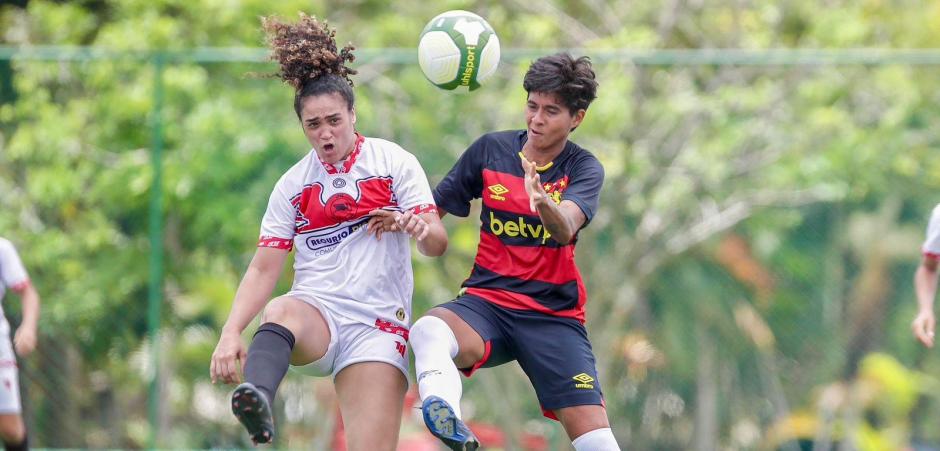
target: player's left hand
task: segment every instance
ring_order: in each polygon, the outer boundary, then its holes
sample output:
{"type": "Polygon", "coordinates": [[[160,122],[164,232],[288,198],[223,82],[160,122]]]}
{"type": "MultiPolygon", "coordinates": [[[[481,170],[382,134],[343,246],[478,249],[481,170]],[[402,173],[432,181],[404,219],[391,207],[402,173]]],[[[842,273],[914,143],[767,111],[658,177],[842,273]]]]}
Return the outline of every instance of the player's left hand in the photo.
{"type": "Polygon", "coordinates": [[[20,326],[15,332],[13,342],[16,353],[20,356],[27,356],[36,348],[37,338],[36,330],[33,328],[20,326]]]}
{"type": "Polygon", "coordinates": [[[423,240],[430,233],[430,226],[424,219],[410,211],[401,212],[378,209],[370,212],[373,217],[370,221],[366,231],[375,232],[378,240],[380,238],[379,223],[384,231],[403,231],[418,241],[423,240]],[[375,227],[373,230],[373,218],[375,221],[375,227]],[[391,224],[388,223],[388,219],[392,220],[391,224]],[[380,216],[382,220],[375,219],[380,216]]]}
{"type": "Polygon", "coordinates": [[[535,162],[530,161],[522,154],[520,154],[521,163],[525,173],[524,180],[524,186],[529,197],[530,211],[536,212],[538,206],[547,201],[549,197],[542,185],[540,180],[540,176],[537,172],[537,166],[535,162]]]}

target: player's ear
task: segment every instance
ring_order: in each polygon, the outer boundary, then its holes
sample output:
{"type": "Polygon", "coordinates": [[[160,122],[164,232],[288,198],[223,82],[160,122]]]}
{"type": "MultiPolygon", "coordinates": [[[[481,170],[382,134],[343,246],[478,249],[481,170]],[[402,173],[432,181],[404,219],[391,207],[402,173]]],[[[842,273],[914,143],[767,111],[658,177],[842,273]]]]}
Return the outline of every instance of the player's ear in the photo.
{"type": "Polygon", "coordinates": [[[356,113],[354,108],[350,110],[351,114],[351,122],[354,126],[356,124],[357,118],[356,113]]]}
{"type": "Polygon", "coordinates": [[[585,109],[580,109],[572,116],[571,131],[578,127],[585,117],[586,111],[585,109]]]}

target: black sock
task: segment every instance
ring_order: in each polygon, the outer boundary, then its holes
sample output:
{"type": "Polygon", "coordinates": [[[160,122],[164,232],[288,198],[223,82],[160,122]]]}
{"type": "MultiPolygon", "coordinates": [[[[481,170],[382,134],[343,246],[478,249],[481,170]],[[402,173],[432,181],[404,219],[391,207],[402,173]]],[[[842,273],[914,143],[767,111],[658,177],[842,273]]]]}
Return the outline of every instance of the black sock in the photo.
{"type": "Polygon", "coordinates": [[[8,451],[25,451],[29,449],[28,444],[28,436],[25,434],[22,440],[19,444],[14,445],[4,442],[5,450],[8,451]]]}
{"type": "Polygon", "coordinates": [[[269,402],[273,404],[274,396],[281,381],[289,368],[290,356],[295,342],[295,338],[291,331],[277,323],[266,323],[261,325],[255,334],[248,351],[244,371],[246,381],[253,384],[266,395],[269,402]]]}

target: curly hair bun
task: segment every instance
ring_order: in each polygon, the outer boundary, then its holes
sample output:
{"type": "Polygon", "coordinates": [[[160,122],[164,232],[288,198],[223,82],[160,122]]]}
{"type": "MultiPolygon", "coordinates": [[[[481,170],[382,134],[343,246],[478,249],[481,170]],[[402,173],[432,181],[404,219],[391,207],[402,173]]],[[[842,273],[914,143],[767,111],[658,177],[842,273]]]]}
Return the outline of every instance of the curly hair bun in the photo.
{"type": "Polygon", "coordinates": [[[354,61],[355,57],[352,52],[356,48],[349,43],[339,51],[335,39],[335,30],[331,29],[325,21],[319,21],[313,16],[309,16],[301,12],[298,23],[285,23],[274,17],[262,17],[262,25],[267,37],[268,44],[272,49],[271,59],[279,63],[280,69],[276,76],[297,90],[301,89],[306,81],[318,78],[324,75],[331,74],[341,77],[353,87],[351,76],[357,72],[347,67],[345,63],[354,61]]]}

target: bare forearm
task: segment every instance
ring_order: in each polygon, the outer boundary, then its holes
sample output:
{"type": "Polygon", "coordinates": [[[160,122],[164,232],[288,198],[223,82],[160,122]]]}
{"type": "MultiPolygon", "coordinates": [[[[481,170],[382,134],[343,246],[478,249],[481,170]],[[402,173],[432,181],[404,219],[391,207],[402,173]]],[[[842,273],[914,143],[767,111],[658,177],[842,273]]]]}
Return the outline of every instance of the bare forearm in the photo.
{"type": "Polygon", "coordinates": [[[915,289],[919,308],[922,310],[932,310],[937,289],[937,268],[929,268],[924,265],[920,265],[915,274],[915,289]]]}
{"type": "Polygon", "coordinates": [[[266,270],[253,266],[249,266],[237,290],[229,316],[222,331],[232,331],[240,334],[266,304],[280,275],[280,270],[266,270]]]}
{"type": "Polygon", "coordinates": [[[447,248],[448,244],[448,239],[446,230],[441,223],[429,224],[430,230],[427,236],[422,240],[417,241],[417,247],[420,253],[426,256],[433,257],[443,255],[447,248]]]}
{"type": "Polygon", "coordinates": [[[26,288],[22,294],[22,320],[21,327],[28,327],[35,330],[38,324],[38,321],[40,309],[40,299],[38,293],[34,287],[31,285],[26,288]]]}
{"type": "Polygon", "coordinates": [[[553,202],[546,196],[544,200],[536,203],[536,208],[542,223],[552,239],[562,244],[568,244],[572,239],[575,233],[575,230],[569,218],[559,206],[553,202]]]}

